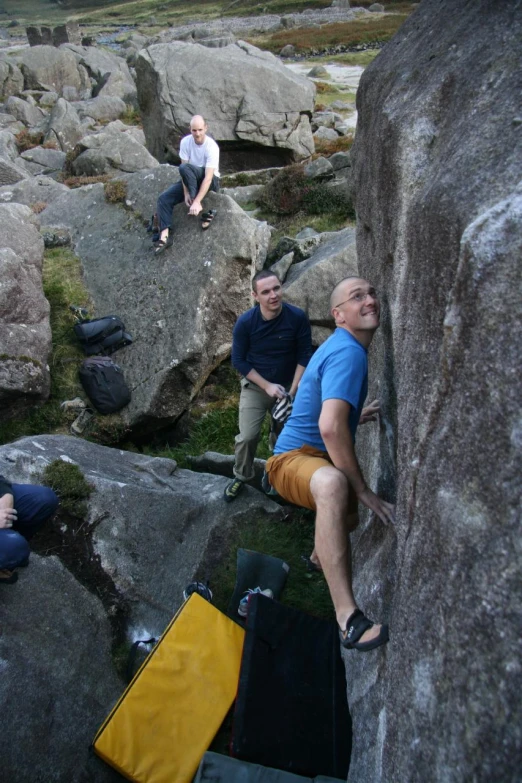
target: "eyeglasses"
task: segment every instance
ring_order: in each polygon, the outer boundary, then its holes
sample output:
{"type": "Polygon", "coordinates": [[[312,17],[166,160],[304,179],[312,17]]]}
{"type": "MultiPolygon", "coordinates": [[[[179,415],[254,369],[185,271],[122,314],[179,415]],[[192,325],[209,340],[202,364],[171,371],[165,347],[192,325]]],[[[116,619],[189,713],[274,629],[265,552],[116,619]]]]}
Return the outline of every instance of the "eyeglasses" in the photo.
{"type": "Polygon", "coordinates": [[[368,297],[378,300],[378,294],[374,288],[370,288],[367,292],[357,292],[352,296],[338,304],[334,306],[333,310],[334,309],[338,308],[342,305],[348,302],[353,302],[359,304],[365,302],[368,297]]]}

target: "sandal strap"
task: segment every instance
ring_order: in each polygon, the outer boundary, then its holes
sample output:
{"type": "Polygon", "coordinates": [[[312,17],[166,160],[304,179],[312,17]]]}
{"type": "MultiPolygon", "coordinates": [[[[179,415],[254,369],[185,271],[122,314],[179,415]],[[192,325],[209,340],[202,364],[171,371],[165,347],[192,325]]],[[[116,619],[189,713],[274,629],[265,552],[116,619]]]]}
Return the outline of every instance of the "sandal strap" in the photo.
{"type": "Polygon", "coordinates": [[[342,633],[345,634],[345,641],[351,644],[356,643],[367,630],[373,627],[374,623],[368,619],[360,609],[356,609],[348,619],[346,623],[346,630],[342,633]]]}

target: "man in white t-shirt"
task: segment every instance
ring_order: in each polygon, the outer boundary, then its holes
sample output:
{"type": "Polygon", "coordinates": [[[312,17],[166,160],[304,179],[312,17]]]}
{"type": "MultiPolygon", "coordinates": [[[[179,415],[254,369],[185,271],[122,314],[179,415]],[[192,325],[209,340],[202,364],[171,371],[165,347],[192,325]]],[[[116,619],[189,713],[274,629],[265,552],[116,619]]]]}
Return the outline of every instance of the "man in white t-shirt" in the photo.
{"type": "MultiPolygon", "coordinates": [[[[207,124],[202,116],[196,114],[190,121],[190,134],[181,140],[180,149],[181,162],[179,169],[181,180],[160,195],[157,204],[157,209],[160,237],[155,249],[157,255],[173,244],[172,225],[172,213],[175,205],[184,201],[189,208],[189,214],[196,216],[202,212],[202,201],[209,190],[219,191],[219,148],[216,142],[207,135],[207,124]]],[[[215,213],[211,210],[202,215],[202,229],[208,228],[215,213]]]]}

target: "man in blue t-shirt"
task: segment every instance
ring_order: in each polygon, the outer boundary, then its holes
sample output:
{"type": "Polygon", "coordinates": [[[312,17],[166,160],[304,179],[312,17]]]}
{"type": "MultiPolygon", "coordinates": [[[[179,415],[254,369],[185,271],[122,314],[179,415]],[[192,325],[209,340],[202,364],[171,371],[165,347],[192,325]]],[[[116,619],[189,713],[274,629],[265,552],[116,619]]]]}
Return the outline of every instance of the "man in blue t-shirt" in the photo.
{"type": "Polygon", "coordinates": [[[363,411],[367,390],[367,350],[379,325],[380,305],[375,289],[365,280],[351,276],[338,283],[331,295],[331,311],[337,327],[333,334],[314,354],[302,378],[291,415],[277,441],[273,456],[267,462],[266,469],[270,483],[280,496],[294,504],[316,510],[315,547],[310,559],[312,566],[323,571],[329,587],[344,647],[368,651],[388,641],[388,626],[372,624],[357,607],[352,590],[350,533],[358,524],[357,501],[369,508],[386,524],[394,521],[394,506],[379,497],[366,485],[355,454],[354,445],[357,425],[374,419],[379,410],[377,401],[363,411]]]}
{"type": "Polygon", "coordinates": [[[282,286],[278,276],[270,270],[263,270],[255,275],[252,282],[253,296],[258,304],[239,317],[233,330],[232,364],[242,376],[239,409],[239,433],[235,440],[234,480],[227,485],[224,492],[224,501],[231,502],[236,498],[246,482],[254,478],[254,459],[262,425],[267,412],[287,393],[293,398],[312,351],[310,325],[306,314],[299,308],[282,302],[282,286]]]}

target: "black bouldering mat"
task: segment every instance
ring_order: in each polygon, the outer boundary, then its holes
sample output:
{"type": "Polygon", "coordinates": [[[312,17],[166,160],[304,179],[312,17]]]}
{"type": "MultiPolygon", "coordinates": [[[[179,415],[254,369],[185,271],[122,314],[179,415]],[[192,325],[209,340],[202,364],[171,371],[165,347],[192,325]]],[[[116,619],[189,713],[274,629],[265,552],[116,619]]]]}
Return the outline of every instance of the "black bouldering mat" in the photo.
{"type": "Polygon", "coordinates": [[[240,548],[237,552],[237,570],[235,588],[228,609],[228,616],[243,625],[244,621],[238,614],[238,608],[240,601],[248,589],[254,589],[258,587],[271,589],[275,599],[279,598],[285,585],[289,570],[289,566],[281,559],[254,551],[240,548]]]}
{"type": "Polygon", "coordinates": [[[351,752],[351,722],[347,702],[344,664],[341,657],[338,630],[336,622],[315,618],[260,595],[255,595],[250,599],[231,746],[232,755],[246,761],[310,777],[324,775],[346,780],[351,752]]]}
{"type": "Polygon", "coordinates": [[[204,755],[193,783],[345,783],[343,781],[329,777],[321,776],[314,778],[304,777],[291,773],[273,769],[227,757],[213,752],[209,751],[204,755]]]}

